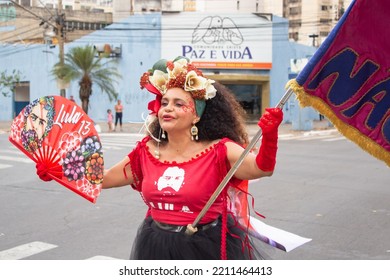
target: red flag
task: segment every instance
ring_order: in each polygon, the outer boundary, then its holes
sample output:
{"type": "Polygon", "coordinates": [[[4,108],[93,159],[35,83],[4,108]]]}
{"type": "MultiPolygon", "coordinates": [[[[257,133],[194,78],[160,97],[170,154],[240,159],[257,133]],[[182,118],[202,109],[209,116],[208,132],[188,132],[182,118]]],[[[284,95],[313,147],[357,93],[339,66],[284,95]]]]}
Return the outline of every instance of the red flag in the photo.
{"type": "Polygon", "coordinates": [[[389,29],[390,0],[354,0],[348,9],[331,33],[296,79],[289,82],[288,86],[296,93],[301,106],[311,106],[327,117],[341,133],[365,150],[390,166],[390,33],[389,29]]]}

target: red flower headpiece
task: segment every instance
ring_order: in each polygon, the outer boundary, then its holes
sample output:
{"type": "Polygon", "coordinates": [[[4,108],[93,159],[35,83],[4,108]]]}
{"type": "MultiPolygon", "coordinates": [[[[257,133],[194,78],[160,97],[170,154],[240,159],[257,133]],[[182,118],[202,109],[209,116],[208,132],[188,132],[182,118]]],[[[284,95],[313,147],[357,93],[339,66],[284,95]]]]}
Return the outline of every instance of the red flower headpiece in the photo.
{"type": "Polygon", "coordinates": [[[156,99],[148,104],[148,109],[157,114],[159,107],[160,109],[162,95],[164,95],[169,88],[181,88],[190,93],[196,102],[196,104],[198,115],[202,114],[205,107],[204,101],[213,98],[216,93],[216,88],[211,84],[215,81],[205,78],[200,70],[190,63],[188,58],[183,57],[178,57],[172,61],[167,61],[163,58],[154,64],[152,69],[142,75],[140,81],[141,89],[145,88],[150,92],[156,95],[156,99]]]}

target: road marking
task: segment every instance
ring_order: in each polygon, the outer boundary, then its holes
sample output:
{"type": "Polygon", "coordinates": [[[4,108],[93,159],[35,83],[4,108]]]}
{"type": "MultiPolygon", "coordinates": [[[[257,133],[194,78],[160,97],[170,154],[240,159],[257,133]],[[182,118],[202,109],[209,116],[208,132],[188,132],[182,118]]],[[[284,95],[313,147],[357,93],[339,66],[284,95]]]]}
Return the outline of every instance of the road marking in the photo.
{"type": "Polygon", "coordinates": [[[142,138],[146,136],[147,135],[140,133],[142,134],[136,133],[124,133],[120,132],[118,133],[100,133],[99,136],[108,137],[122,137],[120,138],[127,136],[140,137],[142,138]]]}
{"type": "Polygon", "coordinates": [[[334,137],[330,135],[312,135],[310,136],[304,136],[301,138],[300,138],[296,140],[302,141],[319,140],[323,140],[328,139],[334,137]]]}
{"type": "Polygon", "coordinates": [[[278,138],[282,141],[288,141],[292,140],[301,141],[310,141],[314,140],[327,141],[337,141],[345,139],[345,137],[341,137],[336,135],[318,135],[320,134],[314,135],[315,134],[309,135],[297,135],[287,134],[283,135],[283,134],[278,138]]]}
{"type": "Polygon", "coordinates": [[[13,166],[14,165],[1,164],[0,162],[0,169],[3,169],[8,168],[13,166]]]}
{"type": "Polygon", "coordinates": [[[282,134],[277,137],[281,140],[294,140],[299,139],[303,137],[302,135],[286,134],[282,134]]]}
{"type": "Polygon", "coordinates": [[[337,141],[344,140],[347,138],[343,137],[334,137],[334,138],[322,140],[325,141],[337,141]]]}
{"type": "Polygon", "coordinates": [[[303,133],[304,136],[308,136],[321,135],[329,135],[339,132],[335,129],[331,129],[327,130],[314,130],[308,131],[303,133]]]}
{"type": "MultiPolygon", "coordinates": [[[[126,148],[121,147],[107,146],[103,146],[102,151],[104,152],[110,150],[122,150],[126,148]]],[[[128,145],[127,148],[127,150],[131,151],[135,146],[136,145],[128,145]]]]}
{"type": "Polygon", "coordinates": [[[104,141],[103,139],[102,144],[103,148],[105,146],[109,146],[124,147],[128,147],[132,144],[126,143],[128,144],[124,143],[114,142],[104,141]]]}
{"type": "MultiPolygon", "coordinates": [[[[28,243],[15,247],[2,251],[0,251],[0,260],[18,260],[50,250],[59,247],[56,245],[38,241],[28,243]]],[[[107,256],[98,255],[91,257],[84,260],[120,260],[119,258],[115,258],[107,256]]],[[[4,233],[0,233],[0,237],[4,235],[4,233]]]]}
{"type": "Polygon", "coordinates": [[[98,255],[90,258],[85,259],[87,260],[119,260],[121,259],[109,257],[107,256],[98,255]]]}
{"type": "Polygon", "coordinates": [[[8,149],[9,150],[4,150],[0,153],[5,154],[21,155],[24,156],[24,153],[19,150],[15,149],[12,150],[8,149]]]}
{"type": "Polygon", "coordinates": [[[53,249],[59,246],[55,245],[37,241],[25,244],[6,250],[2,251],[0,251],[0,260],[17,260],[25,258],[45,251],[53,249]]]}
{"type": "Polygon", "coordinates": [[[25,163],[33,163],[33,161],[31,159],[27,158],[23,158],[7,156],[0,156],[0,160],[13,161],[25,163]]]}

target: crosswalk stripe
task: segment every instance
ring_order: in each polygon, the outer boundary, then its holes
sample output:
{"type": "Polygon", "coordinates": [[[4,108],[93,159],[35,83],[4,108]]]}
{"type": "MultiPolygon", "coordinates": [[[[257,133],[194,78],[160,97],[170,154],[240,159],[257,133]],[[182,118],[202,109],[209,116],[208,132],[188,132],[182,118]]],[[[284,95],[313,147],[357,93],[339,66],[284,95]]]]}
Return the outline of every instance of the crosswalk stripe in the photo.
{"type": "Polygon", "coordinates": [[[298,139],[296,140],[303,141],[317,140],[321,140],[328,139],[333,137],[335,136],[327,135],[317,135],[315,136],[305,136],[298,139]]]}
{"type": "Polygon", "coordinates": [[[102,147],[104,152],[104,150],[115,150],[132,149],[134,146],[135,148],[135,145],[131,145],[131,144],[124,146],[108,145],[104,145],[104,143],[102,147]]]}
{"type": "Polygon", "coordinates": [[[0,162],[0,169],[3,169],[8,168],[13,166],[11,165],[5,164],[1,164],[0,162]]]}
{"type": "Polygon", "coordinates": [[[283,134],[279,136],[278,135],[278,139],[283,140],[294,140],[298,139],[302,137],[301,135],[287,134],[283,134]]]}
{"type": "Polygon", "coordinates": [[[281,135],[283,136],[279,137],[279,140],[284,141],[288,141],[292,140],[303,141],[317,140],[326,141],[335,141],[345,139],[344,137],[340,137],[335,135],[312,135],[308,136],[298,135],[281,135]]]}
{"type": "MultiPolygon", "coordinates": [[[[6,250],[0,251],[0,260],[18,260],[26,258],[55,248],[58,248],[58,246],[53,244],[37,241],[35,241],[11,248],[6,250]]],[[[87,260],[119,260],[121,259],[102,255],[97,255],[92,257],[84,259],[87,260]]]]}
{"type": "Polygon", "coordinates": [[[18,155],[22,155],[24,156],[23,152],[22,152],[18,150],[11,150],[7,149],[9,150],[3,150],[2,149],[1,154],[7,154],[18,155]]]}
{"type": "Polygon", "coordinates": [[[56,248],[59,246],[51,244],[38,241],[34,241],[36,242],[27,243],[7,250],[1,251],[0,252],[0,260],[17,260],[25,258],[42,252],[56,248]]]}
{"type": "Polygon", "coordinates": [[[25,163],[33,163],[33,161],[32,160],[27,158],[23,158],[7,156],[0,156],[0,160],[11,161],[13,161],[25,163]]]}
{"type": "Polygon", "coordinates": [[[145,134],[135,133],[99,133],[100,138],[106,137],[111,138],[120,138],[128,136],[139,137],[145,137],[145,134]]]}
{"type": "Polygon", "coordinates": [[[112,146],[123,147],[127,147],[131,144],[128,143],[127,144],[125,143],[121,143],[117,142],[115,143],[111,143],[103,141],[102,142],[103,147],[106,146],[110,146],[114,145],[112,146]]]}
{"type": "Polygon", "coordinates": [[[334,137],[334,138],[322,140],[325,141],[337,141],[344,140],[347,138],[343,137],[334,137]]]}
{"type": "Polygon", "coordinates": [[[117,258],[110,257],[106,256],[99,255],[89,258],[85,259],[87,260],[120,260],[117,258]]]}
{"type": "Polygon", "coordinates": [[[308,136],[323,135],[331,135],[338,132],[337,131],[336,129],[330,129],[328,130],[314,130],[308,131],[303,133],[304,136],[308,136]]]}

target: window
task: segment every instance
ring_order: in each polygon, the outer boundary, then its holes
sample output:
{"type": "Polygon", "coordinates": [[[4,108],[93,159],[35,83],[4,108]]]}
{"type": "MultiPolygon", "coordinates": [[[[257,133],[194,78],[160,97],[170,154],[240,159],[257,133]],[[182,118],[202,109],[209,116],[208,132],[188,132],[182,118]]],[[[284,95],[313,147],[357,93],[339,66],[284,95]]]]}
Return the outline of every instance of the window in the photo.
{"type": "Polygon", "coordinates": [[[30,0],[21,0],[20,3],[22,6],[27,7],[31,7],[31,5],[30,0]]]}
{"type": "Polygon", "coordinates": [[[329,32],[321,31],[320,34],[321,37],[327,37],[329,34],[329,32]]]}
{"type": "Polygon", "coordinates": [[[291,15],[297,15],[301,14],[301,10],[300,7],[293,7],[289,9],[290,16],[291,15]]]}
{"type": "Polygon", "coordinates": [[[294,41],[298,41],[299,37],[298,32],[290,32],[289,35],[289,39],[293,39],[294,41]]]}
{"type": "Polygon", "coordinates": [[[297,20],[291,20],[289,26],[292,28],[301,27],[302,23],[301,24],[301,19],[297,20]]]}
{"type": "Polygon", "coordinates": [[[328,24],[332,22],[332,19],[328,19],[322,18],[320,20],[320,24],[328,24]]]}

